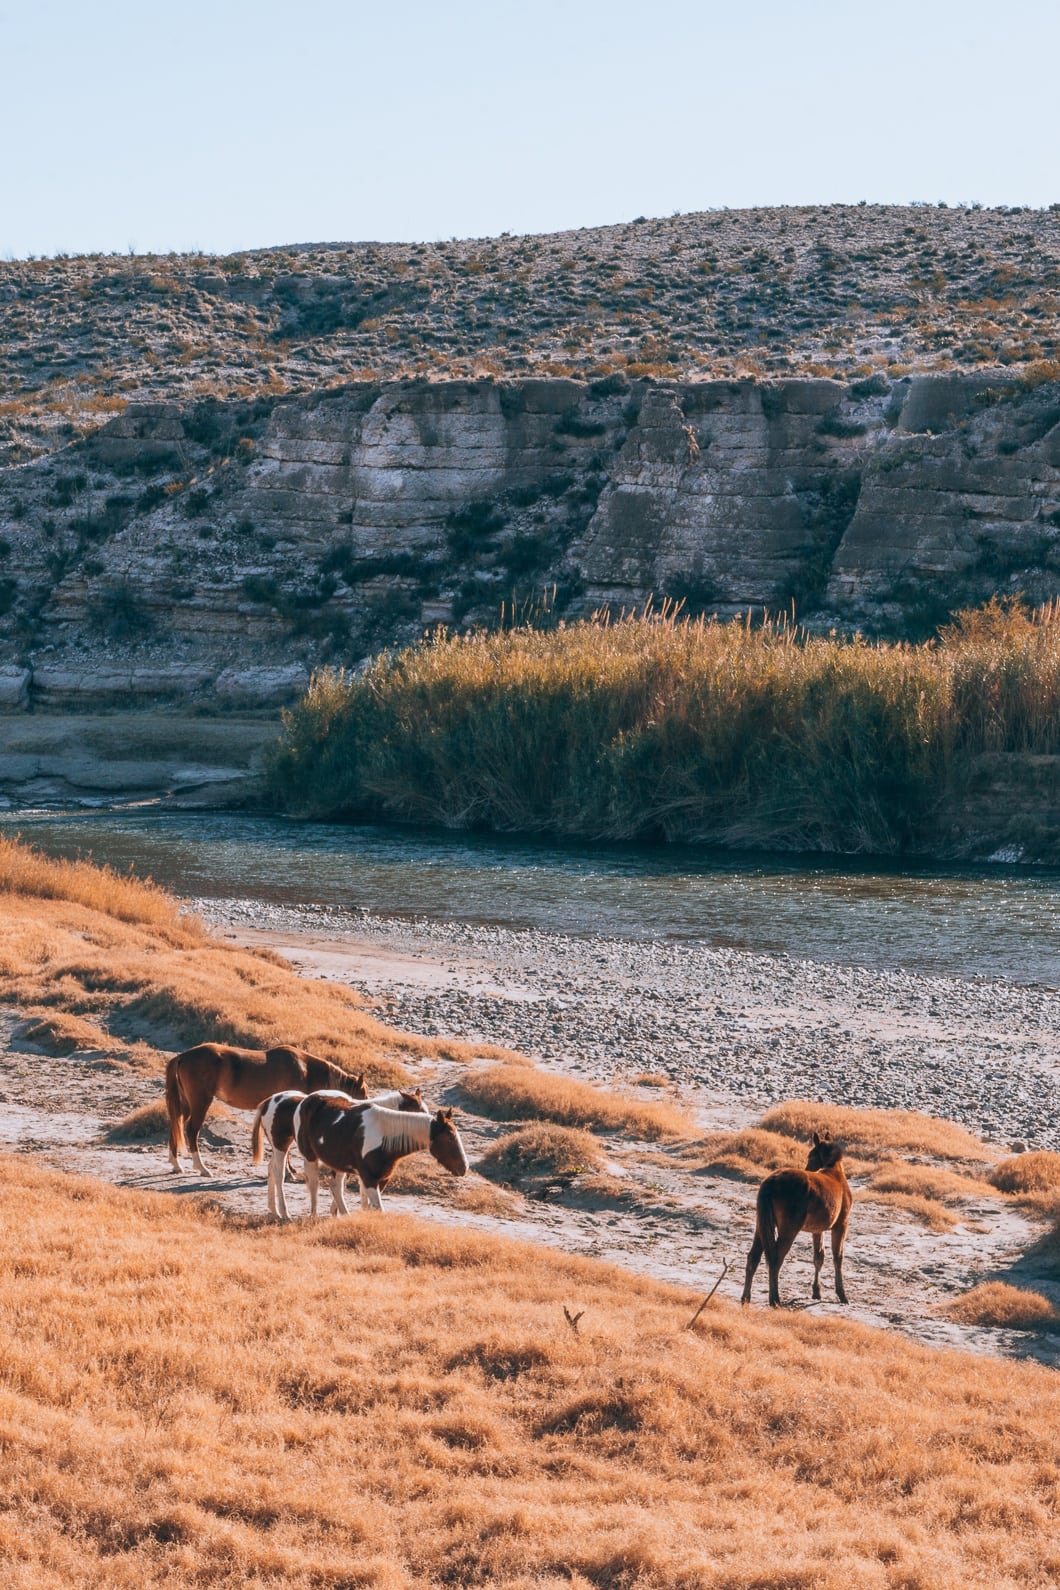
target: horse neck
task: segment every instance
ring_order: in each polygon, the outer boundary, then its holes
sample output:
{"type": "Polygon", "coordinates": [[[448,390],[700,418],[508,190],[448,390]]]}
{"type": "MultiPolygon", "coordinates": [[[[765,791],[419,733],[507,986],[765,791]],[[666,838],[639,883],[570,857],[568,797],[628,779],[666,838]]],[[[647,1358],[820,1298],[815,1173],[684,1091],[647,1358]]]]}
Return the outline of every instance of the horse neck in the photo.
{"type": "Polygon", "coordinates": [[[367,1154],[379,1148],[397,1158],[429,1147],[431,1120],[430,1115],[401,1111],[374,1105],[365,1112],[363,1119],[363,1152],[367,1154]]]}

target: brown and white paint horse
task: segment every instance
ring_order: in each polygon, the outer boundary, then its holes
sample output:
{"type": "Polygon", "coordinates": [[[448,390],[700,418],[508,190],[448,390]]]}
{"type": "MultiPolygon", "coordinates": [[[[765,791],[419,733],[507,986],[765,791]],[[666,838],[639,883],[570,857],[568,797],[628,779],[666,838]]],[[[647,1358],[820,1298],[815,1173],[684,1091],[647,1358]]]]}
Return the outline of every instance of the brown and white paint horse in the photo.
{"type": "Polygon", "coordinates": [[[165,1083],[166,1102],[170,1128],[169,1155],[173,1172],[181,1172],[180,1153],[190,1151],[196,1172],[209,1175],[199,1152],[198,1135],[211,1103],[217,1099],[238,1109],[252,1110],[281,1089],[338,1089],[362,1101],[368,1096],[363,1075],[350,1075],[337,1066],[291,1046],[277,1046],[266,1051],[245,1049],[214,1043],[202,1043],[175,1056],[167,1063],[165,1083]]]}
{"type": "MultiPolygon", "coordinates": [[[[265,1140],[269,1141],[272,1151],[268,1174],[268,1210],[271,1215],[284,1219],[288,1218],[284,1188],[284,1181],[289,1155],[295,1143],[294,1117],[297,1106],[308,1096],[303,1091],[287,1090],[271,1096],[259,1106],[252,1125],[251,1146],[252,1164],[257,1165],[262,1161],[265,1140]]],[[[392,1090],[372,1097],[368,1102],[398,1111],[427,1113],[419,1091],[392,1090]]],[[[340,1090],[317,1090],[314,1096],[326,1099],[339,1108],[348,1108],[359,1102],[340,1090]]],[[[343,1201],[347,1173],[337,1173],[332,1184],[332,1212],[338,1214],[343,1201]]],[[[307,1176],[312,1214],[316,1215],[319,1175],[315,1172],[307,1176]]]]}
{"type": "MultiPolygon", "coordinates": [[[[466,1152],[453,1121],[453,1110],[440,1109],[435,1115],[394,1110],[369,1102],[342,1107],[311,1093],[296,1106],[293,1122],[296,1146],[303,1155],[311,1202],[315,1209],[314,1183],[321,1167],[339,1174],[356,1172],[360,1180],[362,1208],[384,1209],[381,1194],[400,1159],[418,1151],[426,1151],[455,1176],[464,1176],[469,1169],[466,1152]]],[[[341,1190],[336,1181],[336,1212],[349,1213],[341,1190]]]]}
{"type": "Polygon", "coordinates": [[[830,1230],[837,1297],[841,1303],[847,1303],[842,1274],[843,1251],[853,1195],[842,1165],[843,1147],[826,1133],[822,1136],[815,1134],[805,1170],[790,1169],[774,1172],[763,1181],[758,1192],[756,1233],[748,1256],[742,1302],[749,1304],[752,1280],[764,1252],[769,1274],[769,1306],[780,1306],[779,1269],[797,1234],[804,1229],[812,1234],[814,1261],[813,1299],[820,1300],[820,1275],[824,1260],[822,1233],[830,1230]]]}

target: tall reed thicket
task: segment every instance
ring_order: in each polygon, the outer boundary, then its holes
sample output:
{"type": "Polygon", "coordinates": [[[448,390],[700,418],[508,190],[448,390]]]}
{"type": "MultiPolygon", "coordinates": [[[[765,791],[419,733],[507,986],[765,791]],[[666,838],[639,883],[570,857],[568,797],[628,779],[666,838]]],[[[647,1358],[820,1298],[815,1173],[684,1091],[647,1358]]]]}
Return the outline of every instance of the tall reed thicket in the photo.
{"type": "Polygon", "coordinates": [[[963,768],[980,752],[1060,752],[1060,608],[1027,614],[1017,602],[995,602],[960,615],[931,642],[914,645],[814,636],[783,620],[755,624],[684,619],[672,612],[562,626],[434,636],[399,654],[384,653],[362,674],[320,672],[291,714],[270,770],[273,798],[302,815],[416,820],[452,826],[602,839],[661,839],[851,851],[899,851],[923,841],[963,768]]]}

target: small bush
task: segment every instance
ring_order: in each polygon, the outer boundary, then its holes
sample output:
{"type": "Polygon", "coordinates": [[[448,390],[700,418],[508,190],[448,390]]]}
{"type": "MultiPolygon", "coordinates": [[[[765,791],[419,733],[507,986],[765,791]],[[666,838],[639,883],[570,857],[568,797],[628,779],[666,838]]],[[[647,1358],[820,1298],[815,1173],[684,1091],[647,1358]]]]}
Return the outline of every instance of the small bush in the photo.
{"type": "Polygon", "coordinates": [[[988,1282],[978,1285],[943,1307],[942,1312],[949,1318],[963,1324],[1003,1329],[1032,1330],[1046,1329],[1060,1324],[1060,1311],[1045,1297],[1038,1293],[999,1282],[988,1282]]]}

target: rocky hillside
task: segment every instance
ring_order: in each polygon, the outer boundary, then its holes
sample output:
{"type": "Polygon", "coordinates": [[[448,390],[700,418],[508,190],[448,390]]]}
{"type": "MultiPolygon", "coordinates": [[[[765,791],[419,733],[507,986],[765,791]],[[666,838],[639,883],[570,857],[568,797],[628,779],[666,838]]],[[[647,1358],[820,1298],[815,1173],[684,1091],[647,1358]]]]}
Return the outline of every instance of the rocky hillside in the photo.
{"type": "Polygon", "coordinates": [[[266,251],[225,260],[186,257],[31,261],[0,264],[0,379],[0,698],[9,708],[168,700],[215,709],[259,708],[290,698],[319,660],[350,662],[437,624],[490,623],[543,597],[560,616],[674,596],[695,613],[792,607],[811,624],[919,636],[957,607],[1018,589],[1037,602],[1060,593],[1060,212],[839,208],[715,213],[549,237],[424,246],[368,245],[266,251]]]}

